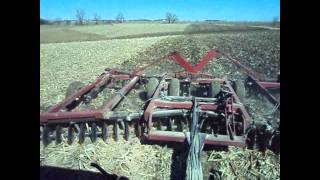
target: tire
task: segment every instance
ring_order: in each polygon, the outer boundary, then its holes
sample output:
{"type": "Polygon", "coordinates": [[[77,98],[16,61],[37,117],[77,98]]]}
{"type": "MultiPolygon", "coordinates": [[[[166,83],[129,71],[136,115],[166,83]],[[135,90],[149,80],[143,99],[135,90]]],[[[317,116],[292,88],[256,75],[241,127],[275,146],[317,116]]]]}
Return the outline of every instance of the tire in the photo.
{"type": "Polygon", "coordinates": [[[179,96],[180,94],[180,83],[179,79],[175,78],[171,79],[171,81],[169,85],[169,96],[179,96]]]}
{"type": "Polygon", "coordinates": [[[79,90],[85,86],[85,84],[79,81],[74,81],[76,82],[72,82],[68,87],[66,93],[66,98],[68,97],[79,90]]]}
{"type": "Polygon", "coordinates": [[[221,90],[221,86],[220,82],[216,81],[212,81],[211,85],[210,86],[210,90],[211,96],[212,98],[217,96],[220,92],[221,90]]]}
{"type": "Polygon", "coordinates": [[[240,80],[236,80],[238,81],[235,81],[235,89],[236,93],[238,96],[241,102],[242,100],[242,103],[244,99],[246,94],[245,89],[244,83],[240,80]]]}
{"type": "Polygon", "coordinates": [[[151,78],[147,84],[146,87],[147,95],[147,99],[153,98],[152,97],[156,89],[159,84],[159,82],[157,78],[151,78]]]}

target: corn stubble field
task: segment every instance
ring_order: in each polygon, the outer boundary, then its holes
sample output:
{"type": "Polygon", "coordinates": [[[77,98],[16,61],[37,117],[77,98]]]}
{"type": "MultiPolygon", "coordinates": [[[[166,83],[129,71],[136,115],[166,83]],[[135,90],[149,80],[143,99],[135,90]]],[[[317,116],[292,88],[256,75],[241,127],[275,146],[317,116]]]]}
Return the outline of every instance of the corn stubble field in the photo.
{"type": "MultiPolygon", "coordinates": [[[[178,51],[192,63],[196,63],[207,51],[213,48],[218,48],[228,53],[256,71],[265,75],[271,79],[275,78],[280,66],[280,32],[275,30],[228,32],[197,34],[186,34],[170,36],[152,37],[125,39],[117,39],[101,40],[97,36],[117,36],[146,33],[150,33],[153,28],[144,28],[151,25],[135,24],[130,24],[126,30],[122,30],[119,35],[113,29],[107,30],[111,25],[76,27],[69,27],[63,30],[77,31],[72,38],[82,41],[81,33],[89,33],[95,37],[89,41],[54,43],[52,36],[49,32],[41,33],[42,42],[40,46],[40,112],[64,99],[67,86],[72,82],[78,80],[87,83],[94,80],[106,67],[130,70],[151,59],[163,56],[172,51],[178,51]]],[[[57,146],[54,142],[45,147],[40,143],[40,164],[79,169],[83,169],[95,171],[89,164],[93,161],[98,162],[107,172],[125,176],[131,179],[170,179],[177,164],[173,163],[176,158],[173,149],[165,146],[141,144],[138,138],[130,136],[129,142],[120,137],[118,142],[110,138],[105,142],[99,139],[93,144],[88,137],[81,146],[76,139],[72,145],[68,145],[65,140],[57,146]]],[[[276,156],[270,151],[263,153],[242,148],[229,147],[228,151],[205,151],[201,157],[206,178],[208,173],[211,167],[220,172],[221,179],[280,179],[280,156],[276,156]]],[[[209,63],[204,71],[222,76],[226,76],[230,79],[244,79],[244,74],[223,57],[209,63]]],[[[273,107],[265,101],[257,101],[257,98],[248,96],[244,102],[250,114],[254,120],[263,120],[267,118],[263,115],[268,113],[273,107]]],[[[181,70],[177,65],[171,62],[162,62],[159,67],[153,67],[145,73],[159,74],[166,71],[181,70]]],[[[164,32],[177,31],[182,31],[188,24],[167,25],[159,24],[153,30],[161,26],[164,32]]],[[[56,28],[43,27],[40,31],[60,31],[64,28],[56,28]]]]}

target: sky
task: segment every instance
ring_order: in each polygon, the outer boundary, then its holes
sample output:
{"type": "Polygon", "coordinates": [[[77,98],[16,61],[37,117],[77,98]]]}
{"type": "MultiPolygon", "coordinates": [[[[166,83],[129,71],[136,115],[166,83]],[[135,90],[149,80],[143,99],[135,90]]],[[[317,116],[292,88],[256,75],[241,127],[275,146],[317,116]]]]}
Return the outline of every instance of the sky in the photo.
{"type": "Polygon", "coordinates": [[[101,19],[114,19],[119,13],[123,14],[125,19],[164,19],[167,12],[173,13],[177,15],[179,20],[189,20],[193,21],[211,19],[233,21],[270,21],[275,17],[280,17],[280,0],[40,0],[40,17],[51,20],[58,19],[75,19],[76,9],[83,9],[85,12],[85,19],[92,19],[95,13],[101,17],[101,19]]]}

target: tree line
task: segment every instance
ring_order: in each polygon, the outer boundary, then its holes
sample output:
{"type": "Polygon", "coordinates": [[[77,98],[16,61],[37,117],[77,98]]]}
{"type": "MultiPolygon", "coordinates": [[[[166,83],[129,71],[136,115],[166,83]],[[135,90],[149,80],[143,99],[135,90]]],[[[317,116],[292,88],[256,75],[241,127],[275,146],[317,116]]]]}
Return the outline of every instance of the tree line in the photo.
{"type": "MultiPolygon", "coordinates": [[[[94,13],[93,18],[90,20],[95,24],[99,24],[100,22],[119,23],[124,23],[125,21],[125,19],[123,13],[119,13],[115,18],[115,20],[102,20],[100,16],[96,13],[94,13]]],[[[72,22],[76,23],[74,24],[82,25],[86,24],[86,14],[84,10],[82,9],[77,9],[76,12],[75,16],[76,20],[72,22]]],[[[73,21],[71,20],[66,20],[56,19],[53,21],[46,20],[42,18],[40,18],[40,25],[47,24],[60,24],[63,22],[67,23],[65,24],[69,24],[73,21]]],[[[167,13],[166,13],[164,21],[170,24],[175,23],[178,19],[177,15],[174,14],[170,12],[169,12],[167,13]]]]}

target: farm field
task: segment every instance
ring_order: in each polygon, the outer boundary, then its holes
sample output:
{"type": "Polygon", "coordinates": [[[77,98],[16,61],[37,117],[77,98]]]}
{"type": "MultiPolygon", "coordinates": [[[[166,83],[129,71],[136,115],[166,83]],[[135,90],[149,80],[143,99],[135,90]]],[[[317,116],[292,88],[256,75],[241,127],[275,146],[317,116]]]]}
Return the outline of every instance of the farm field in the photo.
{"type": "Polygon", "coordinates": [[[74,30],[80,31],[81,32],[92,33],[106,36],[107,37],[115,37],[128,35],[132,35],[148,33],[159,33],[178,32],[182,32],[188,24],[173,24],[147,23],[143,24],[137,23],[126,23],[124,24],[102,25],[85,26],[81,26],[72,28],[74,30]]]}
{"type": "Polygon", "coordinates": [[[49,29],[51,28],[45,28],[42,30],[40,30],[40,43],[57,43],[64,42],[83,41],[88,41],[101,40],[106,38],[106,37],[96,34],[80,32],[81,31],[77,31],[67,28],[56,27],[56,28],[49,29]]]}
{"type": "Polygon", "coordinates": [[[62,43],[40,44],[40,97],[42,106],[45,106],[62,101],[65,95],[64,91],[71,82],[77,80],[87,83],[94,80],[97,76],[103,72],[106,67],[112,68],[113,67],[121,67],[120,65],[125,61],[131,58],[139,52],[143,51],[153,44],[167,37],[155,37],[139,39],[132,39],[110,40],[98,41],[78,42],[62,43]]]}
{"type": "MultiPolygon", "coordinates": [[[[280,70],[280,32],[276,30],[252,31],[244,32],[214,33],[183,35],[177,35],[128,39],[107,39],[122,36],[127,36],[148,33],[158,33],[183,32],[188,24],[175,24],[171,25],[155,24],[117,24],[113,25],[105,25],[74,27],[41,27],[40,56],[40,112],[63,99],[68,85],[75,80],[79,80],[85,83],[91,82],[107,68],[118,68],[129,71],[154,58],[158,58],[176,50],[194,64],[209,50],[217,48],[229,54],[254,70],[265,75],[267,79],[276,79],[276,75],[280,70]],[[71,42],[64,42],[64,37],[68,37],[71,42]],[[62,32],[58,36],[52,32],[62,32]]],[[[172,172],[175,160],[173,149],[156,145],[142,145],[137,137],[130,137],[129,142],[120,137],[117,142],[110,138],[105,142],[100,139],[95,143],[91,143],[90,139],[86,139],[84,144],[80,145],[76,140],[72,145],[68,145],[65,138],[62,143],[57,145],[53,142],[45,148],[40,141],[40,150],[41,164],[65,167],[77,169],[95,170],[89,165],[91,161],[96,161],[108,172],[129,177],[131,179],[172,179],[172,172]]],[[[203,153],[202,160],[204,171],[208,172],[211,166],[220,171],[222,179],[280,179],[280,156],[276,156],[269,150],[265,154],[243,148],[236,148],[230,147],[228,151],[210,151],[203,153]]],[[[221,76],[227,76],[230,80],[245,79],[242,71],[233,65],[228,60],[221,57],[209,63],[203,71],[221,76]]],[[[264,121],[268,119],[263,114],[268,113],[273,107],[265,101],[257,105],[257,98],[247,95],[244,103],[253,119],[264,121]]],[[[164,72],[181,70],[179,66],[172,62],[163,62],[157,67],[150,68],[145,74],[160,74],[164,72]]]]}
{"type": "Polygon", "coordinates": [[[55,43],[62,42],[85,41],[92,41],[112,39],[118,39],[139,38],[152,37],[172,35],[181,35],[199,33],[221,32],[234,31],[258,31],[270,28],[271,27],[260,26],[256,26],[237,24],[236,25],[230,24],[204,24],[198,23],[194,24],[188,23],[168,24],[156,23],[126,23],[120,24],[115,24],[87,25],[82,26],[68,25],[40,25],[40,43],[55,43]]]}
{"type": "Polygon", "coordinates": [[[171,24],[149,23],[142,24],[138,23],[126,23],[124,24],[116,24],[98,25],[80,26],[64,25],[60,26],[56,25],[57,26],[44,25],[40,26],[40,43],[70,42],[73,41],[89,41],[109,39],[126,36],[131,36],[140,35],[144,38],[144,34],[156,34],[165,35],[169,33],[182,33],[188,24],[171,24]]]}

